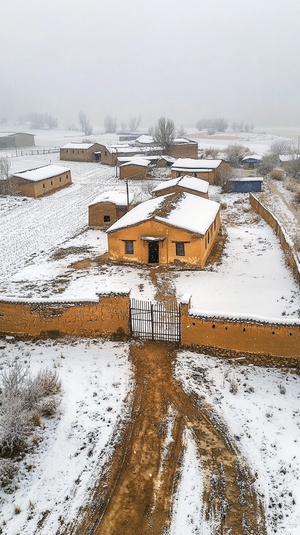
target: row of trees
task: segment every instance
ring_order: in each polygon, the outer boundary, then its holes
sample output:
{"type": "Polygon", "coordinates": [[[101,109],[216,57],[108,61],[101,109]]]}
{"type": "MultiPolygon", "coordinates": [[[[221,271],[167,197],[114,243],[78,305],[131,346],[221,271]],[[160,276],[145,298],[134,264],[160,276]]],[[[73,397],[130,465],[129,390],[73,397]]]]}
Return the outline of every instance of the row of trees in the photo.
{"type": "Polygon", "coordinates": [[[200,119],[196,124],[196,128],[200,131],[207,130],[209,134],[212,134],[216,132],[224,132],[228,127],[228,121],[223,118],[212,118],[210,119],[200,119]]]}

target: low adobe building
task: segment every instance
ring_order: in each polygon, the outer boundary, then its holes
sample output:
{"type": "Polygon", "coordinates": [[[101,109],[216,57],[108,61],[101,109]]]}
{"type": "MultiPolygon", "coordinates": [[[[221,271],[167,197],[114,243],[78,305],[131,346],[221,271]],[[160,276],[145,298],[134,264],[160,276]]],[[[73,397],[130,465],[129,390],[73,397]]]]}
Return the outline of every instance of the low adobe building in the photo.
{"type": "Polygon", "coordinates": [[[107,230],[109,256],[111,260],[139,264],[154,264],[167,265],[178,262],[200,267],[204,267],[220,228],[220,207],[219,203],[188,193],[177,193],[149,200],[135,207],[107,230]]]}
{"type": "Polygon", "coordinates": [[[108,191],[98,195],[89,206],[89,210],[88,223],[90,228],[99,229],[103,230],[109,227],[124,215],[131,207],[133,200],[133,194],[129,193],[124,193],[116,191],[108,191]]]}
{"type": "Polygon", "coordinates": [[[101,149],[101,145],[97,143],[70,143],[60,148],[60,160],[64,160],[84,162],[91,162],[100,161],[101,149]]]}
{"type": "Polygon", "coordinates": [[[254,154],[250,155],[248,155],[242,159],[242,164],[244,169],[246,170],[257,169],[262,160],[262,157],[258,155],[254,154]]]}
{"type": "Polygon", "coordinates": [[[8,190],[11,194],[32,197],[40,197],[55,192],[55,191],[68,186],[72,183],[71,173],[70,169],[56,165],[47,165],[45,166],[17,173],[16,173],[7,180],[8,186],[8,190]]]}
{"type": "Polygon", "coordinates": [[[183,137],[181,138],[174,138],[173,142],[167,152],[169,156],[177,159],[180,158],[187,158],[198,159],[198,142],[183,137]]]}
{"type": "Polygon", "coordinates": [[[23,133],[0,133],[0,149],[11,148],[20,148],[30,146],[35,146],[35,140],[33,134],[23,133]]]}
{"type": "Polygon", "coordinates": [[[228,176],[230,168],[229,163],[223,160],[204,159],[178,158],[171,168],[171,176],[174,178],[185,175],[188,175],[200,178],[209,182],[209,184],[218,184],[222,183],[223,179],[228,176]]]}
{"type": "Polygon", "coordinates": [[[159,196],[174,193],[184,192],[193,194],[198,195],[204,198],[208,198],[208,191],[209,185],[208,181],[197,178],[191,176],[185,175],[186,176],[181,176],[174,179],[167,180],[159,184],[153,189],[151,193],[155,196],[159,196]]]}
{"type": "Polygon", "coordinates": [[[120,165],[119,168],[119,178],[124,179],[128,178],[141,180],[146,178],[148,174],[151,162],[149,160],[141,158],[133,158],[127,162],[120,165]]]}

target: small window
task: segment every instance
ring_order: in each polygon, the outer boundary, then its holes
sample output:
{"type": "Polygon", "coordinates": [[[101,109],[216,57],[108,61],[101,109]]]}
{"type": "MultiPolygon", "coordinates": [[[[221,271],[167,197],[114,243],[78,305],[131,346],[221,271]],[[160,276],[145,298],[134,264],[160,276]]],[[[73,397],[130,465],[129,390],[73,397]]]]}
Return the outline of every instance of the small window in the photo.
{"type": "Polygon", "coordinates": [[[60,176],[59,180],[61,183],[62,180],[60,176]]]}
{"type": "Polygon", "coordinates": [[[45,185],[44,183],[43,186],[44,190],[46,186],[45,185]]]}
{"type": "Polygon", "coordinates": [[[176,249],[176,256],[185,256],[185,246],[184,242],[177,242],[175,243],[176,249]]]}
{"type": "Polygon", "coordinates": [[[125,254],[133,254],[134,252],[134,244],[133,240],[126,240],[125,243],[125,254]]]}
{"type": "Polygon", "coordinates": [[[110,215],[104,215],[104,222],[110,222],[111,218],[110,220],[110,215]]]}
{"type": "Polygon", "coordinates": [[[51,186],[53,186],[53,181],[51,179],[51,186]]]}

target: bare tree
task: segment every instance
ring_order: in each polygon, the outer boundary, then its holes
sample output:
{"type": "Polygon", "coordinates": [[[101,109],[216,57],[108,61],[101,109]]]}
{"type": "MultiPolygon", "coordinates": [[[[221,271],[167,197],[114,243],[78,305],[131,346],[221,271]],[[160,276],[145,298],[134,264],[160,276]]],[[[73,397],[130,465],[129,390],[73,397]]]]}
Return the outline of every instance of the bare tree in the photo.
{"type": "Polygon", "coordinates": [[[81,111],[79,113],[79,120],[81,128],[83,131],[85,135],[91,135],[93,132],[92,126],[91,126],[88,118],[85,112],[81,111]]]}
{"type": "Polygon", "coordinates": [[[1,180],[5,180],[9,177],[10,171],[11,162],[10,161],[7,157],[0,157],[0,178],[1,180]]]}
{"type": "Polygon", "coordinates": [[[235,168],[240,167],[243,158],[245,154],[245,149],[242,145],[236,144],[231,144],[224,151],[229,162],[231,166],[235,168]]]}
{"type": "Polygon", "coordinates": [[[104,120],[104,123],[105,133],[115,133],[117,129],[117,121],[110,116],[106,116],[104,120]]]}
{"type": "Polygon", "coordinates": [[[135,132],[138,128],[140,126],[141,120],[141,116],[135,116],[131,118],[129,122],[129,129],[131,132],[135,132]]]}
{"type": "Polygon", "coordinates": [[[155,126],[153,135],[155,142],[162,146],[164,151],[167,152],[174,140],[176,131],[175,126],[173,120],[164,117],[160,117],[158,121],[157,125],[155,126]]]}
{"type": "Polygon", "coordinates": [[[180,137],[185,137],[187,133],[182,124],[181,126],[177,131],[177,136],[180,137]]]}

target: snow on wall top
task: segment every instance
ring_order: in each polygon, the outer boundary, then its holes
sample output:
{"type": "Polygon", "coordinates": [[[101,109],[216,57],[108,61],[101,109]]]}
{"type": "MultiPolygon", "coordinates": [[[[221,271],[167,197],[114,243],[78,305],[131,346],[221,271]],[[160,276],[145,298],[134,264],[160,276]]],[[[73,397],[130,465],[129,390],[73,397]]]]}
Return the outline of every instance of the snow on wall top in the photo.
{"type": "Polygon", "coordinates": [[[63,173],[70,172],[71,169],[56,165],[47,165],[37,169],[29,170],[17,173],[12,176],[16,177],[21,178],[26,180],[35,182],[46,179],[63,174],[63,173]]]}
{"type": "Polygon", "coordinates": [[[154,138],[152,136],[148,135],[140,135],[135,141],[142,144],[153,144],[154,142],[154,138]]]}
{"type": "Polygon", "coordinates": [[[63,146],[62,149],[65,149],[86,150],[94,146],[96,144],[94,143],[70,143],[68,144],[63,146]]]}
{"type": "MultiPolygon", "coordinates": [[[[110,202],[118,206],[126,206],[127,204],[127,196],[126,192],[114,191],[106,191],[97,196],[90,205],[90,206],[103,202],[110,202]]],[[[135,196],[131,193],[129,193],[128,198],[130,204],[133,200],[135,196]]]]}
{"type": "Polygon", "coordinates": [[[126,214],[110,227],[107,231],[109,233],[119,229],[135,225],[144,221],[152,219],[186,230],[204,235],[214,220],[218,212],[220,207],[219,203],[188,193],[179,193],[158,197],[141,203],[126,214]]]}
{"type": "Polygon", "coordinates": [[[174,179],[168,180],[157,185],[151,192],[155,192],[163,190],[167,188],[171,188],[177,185],[188,189],[203,193],[208,193],[209,182],[198,178],[186,175],[185,176],[181,176],[174,179]]]}
{"type": "Polygon", "coordinates": [[[192,170],[196,171],[198,170],[203,171],[210,170],[218,168],[222,161],[222,160],[199,159],[183,158],[178,158],[172,166],[172,169],[177,170],[192,170]]]}

